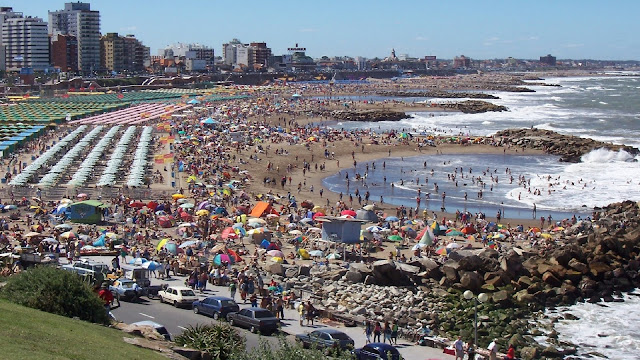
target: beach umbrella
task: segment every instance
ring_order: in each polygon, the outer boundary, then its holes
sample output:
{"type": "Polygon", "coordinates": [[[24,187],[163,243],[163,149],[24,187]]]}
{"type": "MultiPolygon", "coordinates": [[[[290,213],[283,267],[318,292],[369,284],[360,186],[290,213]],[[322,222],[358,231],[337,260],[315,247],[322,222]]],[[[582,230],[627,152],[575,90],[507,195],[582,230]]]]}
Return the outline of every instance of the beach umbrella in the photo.
{"type": "Polygon", "coordinates": [[[265,239],[264,238],[260,244],[260,248],[261,247],[265,249],[267,249],[269,247],[270,243],[268,240],[265,239]]]}
{"type": "Polygon", "coordinates": [[[412,248],[413,251],[422,249],[423,248],[428,246],[426,244],[418,243],[419,244],[415,244],[412,248]]]}
{"type": "Polygon", "coordinates": [[[156,248],[157,251],[160,251],[165,245],[170,240],[167,238],[163,238],[158,244],[156,248]]]}
{"type": "Polygon", "coordinates": [[[184,222],[186,223],[182,223],[178,225],[178,228],[185,227],[196,227],[197,225],[196,223],[190,222],[184,222]]]}
{"type": "Polygon", "coordinates": [[[302,232],[299,230],[292,230],[288,232],[289,234],[294,235],[302,235],[302,232]]]}
{"type": "Polygon", "coordinates": [[[213,262],[214,264],[218,266],[222,265],[224,263],[234,264],[234,259],[227,254],[218,254],[214,257],[213,262]]]}
{"type": "Polygon", "coordinates": [[[365,230],[370,232],[373,233],[381,232],[383,229],[382,227],[378,226],[370,226],[365,229],[365,230]]]}
{"type": "Polygon", "coordinates": [[[446,245],[447,250],[448,249],[455,249],[463,247],[460,244],[453,242],[446,245]]]}
{"type": "Polygon", "coordinates": [[[134,201],[129,204],[129,207],[136,208],[142,208],[146,206],[146,204],[142,202],[138,201],[134,201]]]}
{"type": "Polygon", "coordinates": [[[389,216],[385,218],[385,221],[390,222],[394,222],[399,221],[398,217],[393,216],[389,216]]]}
{"type": "Polygon", "coordinates": [[[446,256],[447,254],[448,253],[446,248],[444,247],[440,247],[435,251],[437,255],[438,254],[443,256],[446,256]]]}
{"type": "Polygon", "coordinates": [[[281,257],[272,257],[271,260],[272,262],[279,263],[283,263],[284,261],[285,260],[281,257]]]}
{"type": "Polygon", "coordinates": [[[362,208],[367,211],[371,211],[375,209],[375,205],[371,204],[370,205],[366,205],[362,208]]]}
{"type": "Polygon", "coordinates": [[[203,209],[196,211],[195,215],[196,214],[198,216],[207,216],[209,215],[209,211],[205,209],[203,209]]]}
{"type": "Polygon", "coordinates": [[[42,236],[42,234],[38,232],[29,232],[23,236],[28,237],[33,237],[42,236]]]}
{"type": "Polygon", "coordinates": [[[270,250],[266,252],[268,253],[267,254],[273,257],[279,257],[284,258],[284,255],[282,251],[278,250],[270,250]]]}
{"type": "Polygon", "coordinates": [[[540,233],[541,232],[540,228],[536,227],[533,227],[528,231],[536,233],[540,233]]]}
{"type": "Polygon", "coordinates": [[[541,233],[540,237],[541,236],[543,238],[547,239],[551,239],[552,237],[552,235],[548,233],[541,233]]]}
{"type": "Polygon", "coordinates": [[[328,255],[327,254],[326,258],[331,260],[340,259],[341,259],[341,255],[337,253],[332,253],[328,255]]]}
{"type": "Polygon", "coordinates": [[[311,257],[322,257],[324,255],[322,251],[318,250],[313,250],[308,252],[311,257]]]}
{"type": "Polygon", "coordinates": [[[17,205],[11,204],[9,205],[4,206],[4,209],[7,210],[14,210],[18,208],[17,205]]]}
{"type": "Polygon", "coordinates": [[[343,210],[341,213],[341,215],[348,215],[354,217],[356,217],[357,214],[356,211],[350,210],[343,210]]]}
{"type": "Polygon", "coordinates": [[[172,242],[169,242],[164,245],[164,246],[167,251],[173,255],[177,255],[178,251],[177,244],[172,242]]]}
{"type": "Polygon", "coordinates": [[[298,253],[303,260],[307,260],[311,258],[310,257],[309,253],[306,249],[302,249],[302,248],[298,250],[298,253]]]}
{"type": "Polygon", "coordinates": [[[179,245],[179,248],[185,248],[198,243],[194,240],[188,240],[190,241],[186,241],[179,245]]]}
{"type": "Polygon", "coordinates": [[[66,239],[76,239],[78,238],[78,234],[72,231],[68,231],[61,234],[60,237],[66,239]]]}
{"type": "Polygon", "coordinates": [[[129,262],[129,264],[137,265],[141,265],[146,262],[148,262],[148,260],[144,258],[134,258],[136,259],[131,259],[129,262]]]}
{"type": "Polygon", "coordinates": [[[159,263],[155,261],[148,261],[142,263],[142,267],[151,271],[155,270],[160,267],[160,263],[159,263]]]}
{"type": "Polygon", "coordinates": [[[177,200],[178,205],[179,204],[183,204],[188,202],[189,200],[185,198],[181,198],[177,200]]]}
{"type": "Polygon", "coordinates": [[[445,236],[462,236],[465,235],[461,232],[457,230],[453,229],[449,229],[445,234],[445,236]]]}
{"type": "Polygon", "coordinates": [[[191,203],[184,203],[180,205],[180,208],[187,209],[194,208],[195,206],[195,204],[191,203]]]}
{"type": "Polygon", "coordinates": [[[397,235],[392,235],[388,237],[388,239],[389,241],[398,242],[402,241],[403,239],[401,236],[397,235]]]}

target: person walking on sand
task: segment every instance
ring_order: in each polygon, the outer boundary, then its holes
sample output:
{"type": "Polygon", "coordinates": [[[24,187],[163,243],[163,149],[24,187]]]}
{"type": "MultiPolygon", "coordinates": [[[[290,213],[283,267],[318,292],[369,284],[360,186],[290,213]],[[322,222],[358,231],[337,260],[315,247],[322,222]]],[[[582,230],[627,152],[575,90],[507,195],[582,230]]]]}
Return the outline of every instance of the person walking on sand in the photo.
{"type": "Polygon", "coordinates": [[[304,314],[305,306],[305,302],[300,302],[300,304],[298,306],[297,310],[299,314],[299,322],[300,326],[303,326],[303,321],[305,317],[304,314]]]}
{"type": "Polygon", "coordinates": [[[492,360],[497,360],[498,344],[497,346],[496,340],[493,340],[489,345],[487,348],[489,351],[489,359],[492,360]]]}
{"type": "Polygon", "coordinates": [[[531,218],[536,219],[537,216],[536,205],[537,204],[533,203],[533,208],[532,213],[533,217],[531,218]]]}

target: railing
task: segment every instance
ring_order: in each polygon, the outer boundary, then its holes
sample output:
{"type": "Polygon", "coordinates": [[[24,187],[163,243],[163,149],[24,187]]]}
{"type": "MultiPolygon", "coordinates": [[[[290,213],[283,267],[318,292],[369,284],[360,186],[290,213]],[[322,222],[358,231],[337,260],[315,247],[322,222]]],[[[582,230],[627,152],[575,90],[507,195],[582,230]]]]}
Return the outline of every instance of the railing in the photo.
{"type": "MultiPolygon", "coordinates": [[[[94,199],[101,198],[105,201],[123,195],[130,198],[144,200],[150,200],[167,199],[175,192],[171,190],[158,190],[143,188],[102,187],[98,188],[70,187],[58,186],[56,187],[41,188],[40,194],[40,198],[45,201],[57,201],[63,198],[75,199],[77,195],[82,193],[87,194],[89,198],[94,199]]],[[[38,187],[5,187],[0,189],[0,200],[5,201],[5,199],[20,199],[24,197],[28,199],[38,197],[38,187]]]]}

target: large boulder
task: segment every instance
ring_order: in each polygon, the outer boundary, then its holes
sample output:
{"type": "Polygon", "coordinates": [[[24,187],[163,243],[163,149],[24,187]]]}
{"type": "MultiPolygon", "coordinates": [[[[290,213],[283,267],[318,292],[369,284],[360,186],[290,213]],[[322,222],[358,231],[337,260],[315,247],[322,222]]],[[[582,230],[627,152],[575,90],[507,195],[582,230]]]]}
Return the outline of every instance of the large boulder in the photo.
{"type": "Polygon", "coordinates": [[[415,266],[400,262],[396,262],[395,265],[396,269],[397,269],[410,276],[414,276],[418,274],[420,271],[420,267],[415,266]]]}
{"type": "Polygon", "coordinates": [[[567,266],[571,268],[581,273],[581,274],[585,274],[589,271],[589,267],[585,264],[576,259],[572,259],[568,262],[567,266]]]}
{"type": "Polygon", "coordinates": [[[358,272],[364,275],[369,275],[373,273],[373,270],[366,265],[367,264],[359,263],[353,263],[349,265],[349,270],[358,272]]]}
{"type": "Polygon", "coordinates": [[[471,255],[462,258],[458,260],[459,265],[461,270],[470,271],[478,271],[482,269],[484,262],[482,258],[477,255],[471,255]]]}
{"type": "Polygon", "coordinates": [[[267,271],[272,274],[277,275],[283,276],[285,273],[284,267],[282,264],[274,262],[267,265],[267,271]]]}
{"type": "Polygon", "coordinates": [[[521,272],[523,266],[522,262],[522,258],[517,252],[513,250],[509,250],[502,258],[500,261],[500,266],[502,270],[513,277],[521,272]]]}
{"type": "Polygon", "coordinates": [[[557,287],[561,285],[561,281],[551,272],[548,271],[543,274],[542,279],[544,282],[554,287],[557,287]]]}
{"type": "Polygon", "coordinates": [[[361,272],[349,270],[345,275],[345,280],[348,281],[352,283],[357,283],[361,282],[364,278],[364,276],[361,272]]]}
{"type": "Polygon", "coordinates": [[[520,351],[520,355],[522,359],[523,360],[531,360],[538,359],[539,357],[539,349],[536,347],[522,347],[520,351]]]}
{"type": "Polygon", "coordinates": [[[468,289],[474,291],[478,291],[482,286],[484,282],[483,277],[477,273],[472,271],[461,271],[460,283],[464,289],[468,289]]]}
{"type": "Polygon", "coordinates": [[[452,260],[448,260],[442,267],[442,271],[445,275],[446,279],[452,282],[457,282],[459,278],[458,269],[459,269],[459,265],[457,261],[452,260]]]}

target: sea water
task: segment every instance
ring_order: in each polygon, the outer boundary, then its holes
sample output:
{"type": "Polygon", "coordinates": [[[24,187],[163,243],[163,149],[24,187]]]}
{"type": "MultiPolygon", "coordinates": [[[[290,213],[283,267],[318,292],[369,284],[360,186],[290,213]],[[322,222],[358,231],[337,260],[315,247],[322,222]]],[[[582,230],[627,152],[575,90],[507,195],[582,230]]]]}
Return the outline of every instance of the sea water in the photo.
{"type": "MultiPolygon", "coordinates": [[[[597,150],[583,156],[581,164],[560,163],[552,156],[451,155],[434,155],[400,159],[386,159],[387,182],[401,182],[405,185],[394,186],[393,195],[384,196],[385,202],[415,206],[415,195],[420,184],[411,183],[411,179],[424,175],[424,161],[427,161],[427,174],[434,168],[434,176],[423,191],[433,191],[433,182],[438,182],[440,190],[446,192],[445,207],[449,212],[461,207],[486,212],[489,217],[504,205],[506,217],[529,217],[533,202],[537,205],[539,216],[551,213],[554,220],[575,212],[588,216],[592,207],[625,200],[640,201],[640,165],[638,158],[624,152],[597,150]],[[485,189],[483,200],[477,200],[477,185],[461,184],[463,179],[458,180],[458,189],[446,178],[457,167],[472,168],[474,174],[482,174],[482,170],[497,170],[498,183],[491,192],[485,189]],[[508,183],[505,172],[508,166],[515,177],[522,174],[527,180],[527,189],[508,183]],[[528,179],[532,188],[546,189],[539,195],[530,195],[528,179]],[[468,194],[467,201],[459,200],[465,190],[468,194]]],[[[335,123],[334,128],[369,128],[379,132],[397,130],[452,136],[464,135],[485,136],[507,128],[525,128],[534,127],[556,131],[563,134],[592,138],[597,140],[640,147],[640,77],[624,74],[623,76],[560,78],[545,79],[547,83],[561,86],[530,86],[536,93],[488,92],[501,98],[487,101],[508,107],[509,112],[476,114],[437,112],[414,113],[413,118],[395,122],[361,123],[335,123]]],[[[604,306],[586,303],[548,312],[550,316],[559,311],[575,314],[580,320],[561,320],[555,326],[561,340],[579,345],[579,355],[585,356],[594,351],[614,359],[640,359],[640,316],[638,311],[640,300],[637,296],[625,296],[624,303],[609,303],[604,306]]],[[[367,179],[372,194],[379,191],[380,167],[385,160],[377,160],[375,172],[370,170],[367,179]]],[[[335,191],[347,191],[343,174],[336,174],[325,179],[325,185],[335,191]]],[[[433,193],[429,206],[440,210],[441,194],[433,193]]],[[[363,172],[364,163],[349,171],[349,176],[363,172]]],[[[358,181],[350,181],[350,192],[355,191],[358,181]]],[[[433,102],[448,101],[441,99],[420,99],[433,102]]],[[[380,200],[372,195],[370,200],[380,200]]]]}

